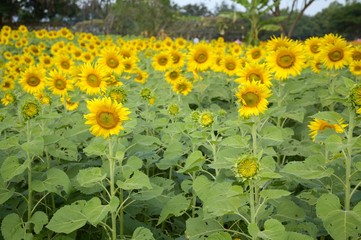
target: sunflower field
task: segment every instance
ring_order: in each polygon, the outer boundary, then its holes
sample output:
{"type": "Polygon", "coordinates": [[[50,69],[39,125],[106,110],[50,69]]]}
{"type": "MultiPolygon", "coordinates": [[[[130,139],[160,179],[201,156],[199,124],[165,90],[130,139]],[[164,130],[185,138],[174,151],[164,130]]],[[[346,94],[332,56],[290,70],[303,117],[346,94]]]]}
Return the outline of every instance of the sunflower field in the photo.
{"type": "Polygon", "coordinates": [[[297,240],[326,239],[359,239],[361,235],[361,145],[360,133],[361,113],[361,46],[333,33],[300,41],[280,37],[273,37],[257,46],[226,42],[222,38],[194,43],[183,38],[166,39],[111,36],[98,36],[83,32],[73,32],[66,28],[55,30],[30,30],[23,24],[16,29],[4,25],[0,33],[0,99],[0,204],[1,237],[6,240],[35,239],[68,240],[73,239],[130,239],[139,240],[162,239],[216,240],[247,239],[297,240]]]}

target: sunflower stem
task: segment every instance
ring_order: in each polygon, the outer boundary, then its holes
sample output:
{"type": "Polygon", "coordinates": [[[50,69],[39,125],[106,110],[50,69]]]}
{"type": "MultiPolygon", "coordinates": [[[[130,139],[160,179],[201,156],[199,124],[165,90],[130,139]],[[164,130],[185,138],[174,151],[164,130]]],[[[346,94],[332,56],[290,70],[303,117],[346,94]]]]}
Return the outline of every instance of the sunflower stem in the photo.
{"type": "Polygon", "coordinates": [[[250,200],[249,198],[250,204],[250,211],[251,223],[256,223],[255,206],[255,196],[253,180],[252,179],[249,181],[250,193],[250,200]]]}
{"type": "MultiPolygon", "coordinates": [[[[28,202],[27,200],[28,206],[27,212],[28,214],[28,221],[29,223],[31,218],[32,212],[32,160],[29,152],[27,149],[26,154],[27,154],[28,168],[28,202]]],[[[31,134],[30,125],[30,120],[27,120],[26,125],[27,144],[30,145],[31,134]]]]}
{"type": "Polygon", "coordinates": [[[254,120],[252,127],[251,133],[252,139],[252,146],[253,156],[256,157],[257,147],[257,136],[258,118],[255,117],[254,120]]]}
{"type": "Polygon", "coordinates": [[[344,205],[345,211],[349,211],[350,210],[350,206],[351,194],[350,195],[351,190],[351,186],[350,181],[351,175],[352,147],[352,143],[354,124],[354,119],[355,115],[353,109],[349,107],[349,121],[347,137],[347,156],[345,160],[345,201],[344,205]]]}
{"type": "MultiPolygon", "coordinates": [[[[109,154],[108,158],[109,162],[109,166],[110,186],[110,200],[112,200],[115,196],[115,176],[114,178],[115,172],[115,162],[113,156],[113,151],[111,137],[108,140],[108,146],[109,154]]],[[[111,230],[112,240],[116,240],[117,238],[116,214],[116,212],[115,211],[111,211],[111,221],[112,225],[111,230]]]]}

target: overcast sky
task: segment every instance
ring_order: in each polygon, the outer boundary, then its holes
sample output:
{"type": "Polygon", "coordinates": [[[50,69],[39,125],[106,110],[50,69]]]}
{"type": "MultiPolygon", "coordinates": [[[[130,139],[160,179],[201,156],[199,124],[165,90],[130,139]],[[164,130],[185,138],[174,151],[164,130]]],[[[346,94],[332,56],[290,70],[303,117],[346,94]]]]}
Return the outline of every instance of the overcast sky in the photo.
{"type": "MultiPolygon", "coordinates": [[[[229,5],[235,4],[236,6],[241,6],[240,4],[236,4],[231,0],[172,0],[170,1],[179,5],[179,6],[183,6],[189,4],[197,4],[204,3],[207,7],[208,9],[213,10],[217,4],[220,5],[223,1],[229,5]]],[[[336,1],[342,4],[345,4],[345,0],[317,0],[309,6],[305,12],[306,15],[314,15],[318,12],[327,7],[332,2],[336,1]]],[[[281,8],[285,8],[290,7],[293,1],[287,0],[281,0],[281,8]]],[[[237,7],[237,9],[241,10],[241,8],[237,7]]],[[[304,1],[298,1],[301,3],[304,1]]]]}

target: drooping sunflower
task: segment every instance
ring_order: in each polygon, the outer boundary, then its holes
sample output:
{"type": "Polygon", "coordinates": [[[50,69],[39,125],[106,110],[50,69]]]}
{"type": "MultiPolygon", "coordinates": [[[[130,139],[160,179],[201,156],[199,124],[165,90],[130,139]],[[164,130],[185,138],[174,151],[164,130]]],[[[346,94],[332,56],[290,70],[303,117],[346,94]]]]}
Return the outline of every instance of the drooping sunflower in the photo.
{"type": "Polygon", "coordinates": [[[171,55],[167,52],[163,51],[153,56],[152,65],[155,70],[160,71],[165,71],[172,67],[173,61],[172,63],[171,55]]]}
{"type": "Polygon", "coordinates": [[[239,86],[236,96],[238,100],[241,105],[239,111],[240,116],[247,118],[251,116],[257,116],[262,113],[266,111],[268,107],[268,102],[267,98],[271,95],[271,92],[265,85],[255,81],[250,81],[252,82],[247,82],[239,86]]]}
{"type": "Polygon", "coordinates": [[[105,77],[107,76],[107,72],[98,64],[97,63],[94,67],[93,65],[89,63],[85,63],[81,68],[77,84],[80,89],[90,95],[100,94],[100,93],[105,91],[107,87],[106,81],[105,77]]]}
{"type": "Polygon", "coordinates": [[[241,63],[238,57],[231,55],[232,54],[227,54],[221,59],[220,64],[222,67],[223,72],[230,76],[236,75],[237,71],[241,68],[241,63]]]}
{"type": "Polygon", "coordinates": [[[91,125],[90,130],[91,133],[96,136],[102,136],[103,138],[107,138],[111,135],[115,135],[119,134],[120,130],[124,129],[122,125],[124,121],[128,120],[130,112],[128,108],[124,107],[120,102],[114,102],[108,97],[99,99],[95,99],[87,101],[87,107],[90,113],[85,115],[84,116],[86,120],[85,124],[91,125]]]}
{"type": "Polygon", "coordinates": [[[67,77],[65,73],[61,71],[53,70],[49,72],[49,76],[47,79],[47,84],[52,93],[56,95],[65,96],[68,94],[68,91],[72,91],[73,89],[73,83],[72,79],[67,79],[67,77]]]}
{"type": "Polygon", "coordinates": [[[187,95],[192,91],[193,85],[192,83],[184,78],[180,78],[179,80],[175,82],[172,86],[172,90],[176,93],[178,94],[182,94],[186,96],[187,95]]]}
{"type": "Polygon", "coordinates": [[[270,53],[266,58],[266,63],[269,68],[271,72],[274,72],[275,79],[280,80],[286,80],[290,75],[295,76],[299,75],[305,65],[305,57],[303,51],[302,45],[298,44],[294,44],[289,47],[279,47],[274,53],[270,53]]]}
{"type": "Polygon", "coordinates": [[[122,58],[120,53],[119,48],[115,47],[111,47],[107,48],[104,48],[101,52],[99,59],[97,61],[101,68],[103,68],[108,71],[113,72],[117,74],[120,74],[123,70],[123,65],[121,64],[122,58]]]}
{"type": "Polygon", "coordinates": [[[197,43],[199,44],[195,44],[188,54],[187,58],[188,62],[187,66],[189,71],[195,71],[193,70],[202,71],[207,70],[210,66],[212,62],[213,55],[212,51],[212,47],[208,44],[204,43],[197,43]]]}
{"type": "Polygon", "coordinates": [[[348,43],[344,40],[339,40],[332,44],[328,44],[322,47],[320,53],[320,58],[321,60],[324,64],[327,69],[340,69],[346,66],[351,60],[352,59],[351,54],[351,46],[347,44],[348,43]]]}
{"type": "Polygon", "coordinates": [[[352,74],[356,76],[360,76],[361,74],[361,61],[352,61],[349,66],[349,69],[352,74]]]}
{"type": "Polygon", "coordinates": [[[25,91],[32,94],[43,91],[45,87],[45,82],[46,80],[45,75],[45,71],[42,67],[36,66],[30,66],[29,68],[24,71],[21,75],[20,83],[25,91]]]}
{"type": "Polygon", "coordinates": [[[239,78],[235,79],[235,82],[242,84],[243,83],[252,81],[259,82],[264,85],[268,87],[272,86],[271,79],[271,74],[265,64],[261,64],[256,62],[251,62],[246,64],[244,68],[241,69],[238,73],[239,78]]]}
{"type": "Polygon", "coordinates": [[[360,108],[361,106],[361,84],[358,84],[351,89],[350,99],[352,103],[355,107],[360,108]]]}
{"type": "Polygon", "coordinates": [[[343,124],[344,120],[342,119],[339,120],[338,123],[334,124],[332,124],[324,120],[319,119],[315,118],[309,123],[308,127],[310,131],[310,133],[309,134],[313,142],[314,141],[315,141],[317,134],[321,131],[327,129],[334,129],[336,133],[343,133],[345,128],[349,125],[347,124],[343,124]]]}

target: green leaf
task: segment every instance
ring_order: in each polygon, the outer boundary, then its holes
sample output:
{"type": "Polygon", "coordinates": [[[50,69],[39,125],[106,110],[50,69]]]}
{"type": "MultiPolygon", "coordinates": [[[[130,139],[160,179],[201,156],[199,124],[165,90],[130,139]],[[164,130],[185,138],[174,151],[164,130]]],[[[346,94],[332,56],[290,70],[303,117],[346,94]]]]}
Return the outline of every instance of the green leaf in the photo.
{"type": "Polygon", "coordinates": [[[202,168],[203,163],[207,160],[206,159],[203,155],[202,152],[197,150],[197,151],[192,152],[186,160],[185,163],[184,167],[177,172],[182,173],[190,173],[196,171],[197,171],[202,168]]]}
{"type": "Polygon", "coordinates": [[[157,225],[158,225],[167,219],[172,216],[180,216],[189,208],[190,204],[190,199],[188,199],[182,194],[178,194],[167,201],[161,212],[157,225]]]}
{"type": "Polygon", "coordinates": [[[86,224],[87,220],[87,218],[82,211],[83,207],[84,209],[85,202],[81,202],[79,201],[71,205],[67,205],[57,210],[46,227],[50,230],[57,233],[63,233],[68,234],[82,227],[86,224]]]}
{"type": "Polygon", "coordinates": [[[280,30],[280,26],[279,25],[271,24],[266,24],[268,25],[264,25],[260,27],[260,32],[261,30],[268,31],[276,31],[280,30]]]}
{"type": "Polygon", "coordinates": [[[76,143],[67,139],[58,139],[58,140],[55,144],[50,144],[47,148],[48,153],[52,156],[63,160],[72,161],[77,161],[78,159],[78,152],[77,147],[78,147],[76,143]]]}
{"type": "Polygon", "coordinates": [[[357,84],[352,80],[352,79],[344,77],[343,75],[342,77],[341,77],[346,87],[350,90],[357,84]]]}
{"type": "Polygon", "coordinates": [[[157,163],[156,164],[159,169],[164,170],[168,169],[171,167],[175,166],[181,158],[181,157],[183,154],[183,144],[177,141],[173,142],[171,142],[167,147],[163,155],[163,158],[157,163]]]}
{"type": "Polygon", "coordinates": [[[76,179],[80,186],[83,187],[90,188],[95,186],[106,178],[106,174],[104,173],[102,173],[102,169],[98,167],[91,167],[89,168],[80,170],[76,177],[76,179]]]}
{"type": "Polygon", "coordinates": [[[250,135],[249,137],[248,135],[246,136],[234,135],[229,137],[228,137],[222,140],[220,144],[222,146],[232,147],[235,148],[248,148],[249,146],[250,135]]]}
{"type": "Polygon", "coordinates": [[[11,213],[4,218],[1,225],[1,231],[3,236],[5,240],[19,240],[26,239],[26,230],[24,225],[20,217],[15,213],[11,213]]]}
{"type": "Polygon", "coordinates": [[[120,201],[118,197],[115,196],[111,197],[111,198],[109,202],[110,211],[112,212],[116,212],[116,211],[120,204],[120,201]]]}
{"type": "Polygon", "coordinates": [[[361,221],[361,207],[355,206],[354,211],[346,211],[342,210],[339,198],[333,194],[323,194],[318,200],[316,206],[316,212],[318,217],[322,219],[325,228],[332,237],[334,239],[356,239],[360,236],[361,232],[361,227],[360,229],[361,221]]]}
{"type": "Polygon", "coordinates": [[[135,156],[132,156],[128,158],[125,165],[122,167],[122,171],[123,177],[127,179],[130,178],[131,174],[133,174],[134,171],[139,169],[143,166],[143,162],[140,158],[135,156]]]}
{"type": "Polygon", "coordinates": [[[275,219],[270,219],[266,221],[264,225],[264,230],[258,233],[258,237],[259,237],[262,239],[283,240],[286,238],[286,233],[285,228],[282,224],[282,223],[275,219]]]}
{"type": "Polygon", "coordinates": [[[9,157],[5,159],[2,165],[0,170],[2,178],[5,180],[3,181],[8,181],[12,179],[14,177],[21,174],[26,170],[28,166],[28,162],[27,161],[22,164],[20,164],[16,156],[10,156],[9,157]]]}
{"type": "Polygon", "coordinates": [[[232,238],[230,234],[226,232],[218,232],[214,233],[210,235],[209,236],[207,239],[208,240],[232,240],[232,238]]]}
{"type": "Polygon", "coordinates": [[[135,135],[134,138],[134,143],[136,143],[140,145],[149,146],[154,144],[161,145],[162,145],[162,143],[159,139],[159,138],[153,136],[141,135],[135,135]]]}
{"type": "Polygon", "coordinates": [[[222,232],[223,230],[223,226],[218,222],[214,219],[208,219],[206,220],[202,218],[204,217],[198,217],[196,218],[189,218],[186,222],[186,229],[185,233],[189,240],[204,240],[208,238],[204,236],[209,236],[209,234],[217,232],[222,232]]]}
{"type": "Polygon", "coordinates": [[[264,127],[261,133],[261,136],[262,142],[266,142],[268,146],[269,145],[277,145],[283,141],[284,139],[283,134],[281,129],[275,126],[268,126],[264,127]]]}
{"type": "Polygon", "coordinates": [[[12,136],[8,138],[7,138],[4,140],[0,141],[0,150],[6,150],[12,147],[20,146],[19,145],[18,140],[18,136],[12,136]]]}
{"type": "Polygon", "coordinates": [[[87,201],[86,205],[85,206],[82,210],[82,212],[86,217],[88,222],[94,226],[95,226],[99,223],[106,217],[110,210],[110,206],[108,205],[102,205],[100,199],[97,197],[93,197],[91,200],[87,201]]]}
{"type": "Polygon", "coordinates": [[[153,236],[152,232],[148,229],[144,227],[137,227],[133,233],[131,240],[155,240],[155,238],[153,236]]]}
{"type": "Polygon", "coordinates": [[[96,156],[101,156],[106,155],[108,147],[108,142],[106,139],[100,138],[93,138],[90,142],[88,146],[83,150],[86,155],[89,156],[95,155],[96,156]]]}
{"type": "Polygon", "coordinates": [[[317,163],[315,163],[311,162],[315,159],[311,158],[308,160],[303,161],[305,162],[295,162],[297,161],[290,162],[279,172],[291,174],[303,179],[319,179],[330,176],[333,172],[333,169],[329,168],[323,169],[325,168],[317,163]]]}
{"type": "Polygon", "coordinates": [[[341,150],[347,147],[343,144],[342,139],[341,137],[335,134],[333,134],[329,136],[328,135],[324,142],[325,145],[328,151],[330,151],[332,153],[337,153],[341,151],[343,151],[341,150]]]}
{"type": "Polygon", "coordinates": [[[32,155],[41,156],[42,156],[44,149],[44,141],[43,137],[37,137],[32,140],[33,141],[23,143],[21,146],[23,150],[27,152],[32,155]]]}
{"type": "Polygon", "coordinates": [[[6,184],[3,180],[3,179],[0,178],[0,204],[2,204],[6,202],[6,201],[12,197],[15,191],[14,188],[8,189],[6,184]]]}
{"type": "Polygon", "coordinates": [[[128,190],[140,189],[144,188],[144,187],[149,189],[152,188],[151,183],[150,185],[149,177],[145,174],[142,172],[136,169],[130,179],[128,179],[123,182],[119,181],[118,179],[117,184],[121,189],[128,190]]]}
{"type": "Polygon", "coordinates": [[[67,194],[70,192],[71,188],[71,183],[69,178],[67,174],[63,171],[59,169],[55,168],[52,168],[47,171],[47,177],[44,181],[34,180],[33,181],[33,189],[38,192],[41,192],[46,191],[56,193],[61,196],[62,196],[62,191],[63,191],[67,194]]]}
{"type": "Polygon", "coordinates": [[[313,240],[314,238],[310,236],[295,232],[288,232],[287,231],[285,240],[313,240]]]}
{"type": "Polygon", "coordinates": [[[34,232],[37,234],[39,234],[43,228],[44,225],[48,223],[48,217],[45,213],[41,211],[37,211],[31,216],[30,223],[31,221],[34,225],[34,232]]]}
{"type": "Polygon", "coordinates": [[[292,193],[290,192],[285,190],[275,189],[266,189],[261,191],[260,194],[264,199],[275,199],[290,195],[292,193]]]}
{"type": "Polygon", "coordinates": [[[325,112],[320,112],[315,114],[310,117],[319,119],[324,120],[331,124],[337,124],[342,117],[341,118],[340,114],[332,111],[323,111],[325,112]]]}

